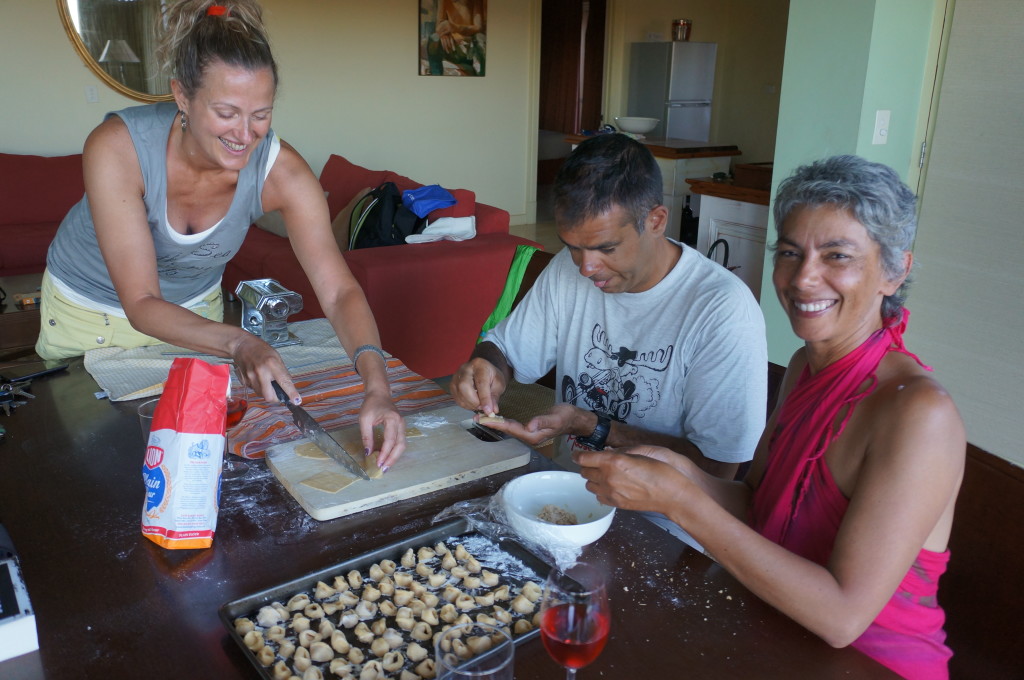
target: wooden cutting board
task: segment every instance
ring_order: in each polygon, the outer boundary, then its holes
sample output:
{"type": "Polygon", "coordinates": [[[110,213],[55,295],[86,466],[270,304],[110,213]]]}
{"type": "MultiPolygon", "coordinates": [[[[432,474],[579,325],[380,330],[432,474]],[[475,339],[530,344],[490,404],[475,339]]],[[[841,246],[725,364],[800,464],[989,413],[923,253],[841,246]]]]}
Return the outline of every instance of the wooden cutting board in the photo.
{"type": "MultiPolygon", "coordinates": [[[[346,472],[342,466],[330,459],[320,460],[297,455],[296,448],[310,443],[304,438],[270,447],[265,458],[273,473],[289,492],[315,520],[329,520],[413,497],[525,465],[530,459],[530,448],[513,438],[491,443],[482,441],[465,430],[472,419],[472,412],[457,406],[448,407],[407,415],[405,421],[410,434],[404,454],[382,478],[358,481],[335,493],[329,493],[301,483],[323,471],[346,472]]],[[[358,424],[332,431],[331,435],[342,444],[359,441],[358,424]]]]}

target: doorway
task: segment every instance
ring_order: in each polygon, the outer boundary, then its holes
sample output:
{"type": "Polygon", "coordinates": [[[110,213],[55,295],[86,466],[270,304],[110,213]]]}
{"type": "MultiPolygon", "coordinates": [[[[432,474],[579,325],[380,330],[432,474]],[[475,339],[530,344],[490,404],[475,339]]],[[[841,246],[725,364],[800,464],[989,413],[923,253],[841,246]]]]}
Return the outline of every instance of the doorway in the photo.
{"type": "Polygon", "coordinates": [[[541,37],[537,187],[537,222],[553,221],[551,187],[558,170],[572,148],[564,139],[566,135],[599,128],[602,120],[602,111],[606,8],[608,0],[542,0],[541,37]]]}

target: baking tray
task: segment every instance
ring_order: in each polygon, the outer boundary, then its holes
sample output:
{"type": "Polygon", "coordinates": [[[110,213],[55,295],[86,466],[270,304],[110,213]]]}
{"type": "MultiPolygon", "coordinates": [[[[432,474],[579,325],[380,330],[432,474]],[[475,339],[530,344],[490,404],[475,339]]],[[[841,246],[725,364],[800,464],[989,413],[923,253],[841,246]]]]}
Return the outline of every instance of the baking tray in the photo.
{"type": "MultiPolygon", "coordinates": [[[[527,580],[542,586],[551,565],[515,541],[508,539],[496,540],[472,530],[465,518],[455,519],[365,553],[275,586],[223,604],[219,610],[220,619],[237,645],[263,678],[273,680],[272,666],[263,667],[235,629],[234,620],[240,617],[247,617],[255,621],[259,609],[274,602],[287,603],[292,596],[303,592],[311,595],[318,581],[331,584],[335,577],[356,570],[365,576],[369,567],[384,560],[392,560],[399,564],[402,555],[410,548],[430,547],[442,540],[453,549],[460,543],[476,544],[487,541],[503,556],[515,558],[525,568],[510,577],[495,563],[490,552],[478,554],[470,550],[484,568],[500,573],[502,584],[509,584],[513,599],[527,580]]],[[[540,635],[540,628],[535,626],[529,631],[513,637],[516,645],[540,635]]],[[[365,650],[367,660],[373,659],[368,646],[353,639],[351,632],[346,630],[350,643],[365,650]]],[[[533,614],[523,615],[513,612],[509,606],[510,602],[501,603],[517,618],[532,619],[533,614]]],[[[335,677],[327,671],[328,663],[315,664],[323,669],[325,678],[335,677]]],[[[423,643],[433,658],[433,643],[429,640],[423,643]]],[[[482,608],[468,612],[472,616],[489,609],[482,608]]],[[[430,590],[439,595],[443,587],[430,590]]],[[[336,622],[338,616],[334,615],[330,618],[336,622]]],[[[266,630],[257,625],[256,630],[266,630]]],[[[539,601],[534,605],[539,609],[539,601]]]]}

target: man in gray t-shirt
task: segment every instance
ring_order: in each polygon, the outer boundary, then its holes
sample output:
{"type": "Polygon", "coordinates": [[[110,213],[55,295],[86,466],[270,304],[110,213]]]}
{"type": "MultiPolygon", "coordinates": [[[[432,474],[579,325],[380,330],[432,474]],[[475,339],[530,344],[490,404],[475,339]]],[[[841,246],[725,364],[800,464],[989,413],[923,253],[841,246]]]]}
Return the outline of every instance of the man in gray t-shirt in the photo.
{"type": "Polygon", "coordinates": [[[569,156],[555,182],[555,206],[558,234],[566,246],[551,262],[517,308],[486,336],[452,378],[451,392],[461,407],[497,414],[498,400],[512,378],[528,384],[556,367],[556,406],[525,424],[507,421],[490,424],[532,445],[558,436],[560,464],[572,468],[571,450],[649,444],[665,446],[688,456],[710,473],[732,479],[740,463],[750,459],[765,422],[767,358],[763,316],[749,289],[733,274],[694,251],[664,236],[669,212],[661,203],[662,181],[657,164],[647,147],[622,134],[588,138],[569,156]]]}

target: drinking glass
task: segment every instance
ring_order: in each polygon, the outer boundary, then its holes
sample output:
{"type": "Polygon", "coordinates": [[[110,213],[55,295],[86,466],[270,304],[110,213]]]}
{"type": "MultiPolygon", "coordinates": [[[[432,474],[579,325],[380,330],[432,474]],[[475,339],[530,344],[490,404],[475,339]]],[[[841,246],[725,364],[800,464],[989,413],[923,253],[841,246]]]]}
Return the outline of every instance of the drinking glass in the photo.
{"type": "Polygon", "coordinates": [[[227,433],[239,424],[247,411],[249,398],[249,391],[248,387],[240,375],[233,369],[232,374],[240,386],[240,390],[234,390],[227,396],[227,407],[225,431],[225,450],[222,474],[222,479],[231,479],[244,476],[249,468],[249,464],[241,460],[237,460],[232,455],[228,446],[227,433]]]}
{"type": "Polygon", "coordinates": [[[595,566],[584,562],[577,562],[573,567],[552,569],[546,581],[541,602],[541,629],[543,644],[552,658],[566,669],[566,680],[574,680],[577,670],[593,662],[605,646],[610,628],[610,612],[605,574],[595,566]]]}
{"type": "Polygon", "coordinates": [[[156,406],[161,398],[157,397],[143,402],[138,408],[138,415],[144,441],[148,447],[149,436],[156,406]]]}
{"type": "Polygon", "coordinates": [[[508,629],[483,623],[465,623],[449,627],[435,639],[435,668],[437,680],[513,680],[514,664],[514,644],[508,629]]]}

